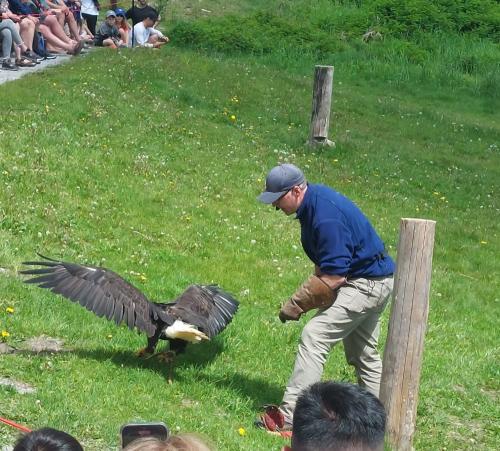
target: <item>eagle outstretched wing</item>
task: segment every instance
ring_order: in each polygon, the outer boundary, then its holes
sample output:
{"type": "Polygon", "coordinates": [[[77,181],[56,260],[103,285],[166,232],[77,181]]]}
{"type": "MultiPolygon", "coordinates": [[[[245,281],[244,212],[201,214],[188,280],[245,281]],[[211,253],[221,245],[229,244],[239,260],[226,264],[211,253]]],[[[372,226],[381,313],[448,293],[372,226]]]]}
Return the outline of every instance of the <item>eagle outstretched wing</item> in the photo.
{"type": "Polygon", "coordinates": [[[218,334],[229,324],[237,310],[239,303],[232,296],[215,285],[191,285],[172,303],[163,304],[149,301],[144,294],[117,274],[105,268],[58,261],[39,255],[45,260],[24,262],[23,265],[42,266],[42,268],[22,270],[20,274],[36,276],[24,281],[29,284],[35,284],[42,288],[50,290],[80,304],[97,315],[115,321],[117,325],[123,322],[131,329],[135,327],[149,337],[158,336],[158,328],[173,324],[176,319],[196,327],[210,338],[218,334]]]}
{"type": "Polygon", "coordinates": [[[48,289],[69,299],[80,304],[100,317],[105,316],[108,320],[112,320],[119,324],[123,321],[131,330],[135,327],[150,337],[155,334],[157,327],[153,320],[164,314],[154,303],[148,300],[145,295],[117,274],[105,268],[82,265],[54,260],[41,256],[45,261],[32,261],[22,263],[26,265],[42,266],[43,268],[24,270],[19,273],[36,276],[24,282],[31,284],[36,284],[40,287],[48,289]]]}
{"type": "Polygon", "coordinates": [[[195,325],[210,338],[218,334],[228,325],[238,308],[239,302],[228,293],[216,286],[212,285],[191,285],[174,301],[176,302],[167,308],[167,314],[180,318],[185,322],[195,325]]]}

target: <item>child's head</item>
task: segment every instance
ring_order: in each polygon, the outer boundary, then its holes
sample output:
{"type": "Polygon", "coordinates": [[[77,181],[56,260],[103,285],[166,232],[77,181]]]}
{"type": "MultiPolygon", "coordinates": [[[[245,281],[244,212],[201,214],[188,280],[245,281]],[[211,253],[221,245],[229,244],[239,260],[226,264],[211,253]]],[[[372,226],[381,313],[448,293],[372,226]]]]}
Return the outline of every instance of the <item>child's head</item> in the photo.
{"type": "Polygon", "coordinates": [[[145,27],[150,28],[148,27],[153,27],[154,25],[158,19],[158,18],[157,14],[153,12],[149,12],[143,21],[145,27]]]}
{"type": "Polygon", "coordinates": [[[126,13],[124,9],[122,8],[117,8],[116,10],[115,8],[116,18],[117,22],[126,21],[126,13]]]}
{"type": "Polygon", "coordinates": [[[106,22],[110,25],[114,25],[116,22],[116,15],[114,11],[110,10],[108,11],[107,11],[105,16],[106,18],[106,22]]]}

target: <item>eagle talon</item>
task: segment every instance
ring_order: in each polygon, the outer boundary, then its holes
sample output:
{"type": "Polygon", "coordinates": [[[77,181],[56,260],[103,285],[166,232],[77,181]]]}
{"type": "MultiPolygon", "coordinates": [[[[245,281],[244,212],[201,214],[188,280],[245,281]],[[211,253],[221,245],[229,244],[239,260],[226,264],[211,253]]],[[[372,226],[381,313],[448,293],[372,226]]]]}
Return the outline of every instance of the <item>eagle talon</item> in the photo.
{"type": "Polygon", "coordinates": [[[153,354],[154,353],[147,349],[149,348],[142,348],[136,352],[136,356],[140,358],[150,358],[153,354]]]}

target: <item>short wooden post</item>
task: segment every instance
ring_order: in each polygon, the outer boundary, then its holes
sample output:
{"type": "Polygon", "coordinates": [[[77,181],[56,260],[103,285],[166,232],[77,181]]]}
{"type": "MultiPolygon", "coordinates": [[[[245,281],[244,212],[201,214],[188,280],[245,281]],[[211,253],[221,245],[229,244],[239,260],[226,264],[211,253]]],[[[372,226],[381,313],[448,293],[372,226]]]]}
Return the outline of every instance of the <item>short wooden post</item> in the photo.
{"type": "Polygon", "coordinates": [[[427,324],[435,227],[435,221],[403,218],[400,225],[400,234],[398,246],[397,261],[393,299],[388,330],[388,337],[384,354],[380,398],[387,411],[387,437],[389,445],[394,449],[400,451],[411,450],[415,428],[424,339],[427,324]]]}
{"type": "Polygon", "coordinates": [[[311,145],[322,145],[335,146],[334,142],[329,140],[328,137],[333,82],[334,66],[323,66],[317,65],[315,68],[312,106],[311,125],[309,143],[311,145]]]}

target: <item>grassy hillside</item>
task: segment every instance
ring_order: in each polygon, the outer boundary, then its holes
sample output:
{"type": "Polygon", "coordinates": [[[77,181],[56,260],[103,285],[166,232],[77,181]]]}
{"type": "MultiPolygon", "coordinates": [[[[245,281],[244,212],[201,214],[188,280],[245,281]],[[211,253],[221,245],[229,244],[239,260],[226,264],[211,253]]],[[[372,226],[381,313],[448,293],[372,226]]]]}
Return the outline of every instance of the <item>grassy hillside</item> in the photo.
{"type": "MultiPolygon", "coordinates": [[[[291,161],[303,167],[310,181],[330,184],[356,201],[372,220],[395,257],[400,217],[419,217],[437,220],[429,325],[426,339],[415,443],[416,449],[496,449],[500,446],[499,418],[498,287],[498,197],[500,128],[497,120],[495,76],[490,90],[474,89],[474,76],[453,78],[440,71],[441,82],[417,77],[420,65],[401,63],[384,52],[386,42],[370,49],[371,60],[362,44],[352,44],[333,61],[336,67],[331,137],[337,144],[334,149],[309,149],[304,146],[308,133],[315,54],[287,48],[264,54],[211,48],[204,52],[178,44],[155,52],[96,52],[67,64],[1,87],[0,220],[0,329],[7,344],[20,348],[26,339],[44,334],[64,339],[67,353],[49,354],[24,352],[2,356],[0,376],[28,382],[37,393],[21,395],[10,388],[0,387],[0,415],[34,428],[49,425],[76,435],[88,450],[116,449],[119,427],[130,420],[165,421],[173,431],[198,431],[211,438],[220,450],[278,450],[284,441],[253,429],[252,422],[262,403],[279,402],[292,366],[298,337],[304,323],[281,325],[276,314],[278,306],[310,272],[311,266],[301,250],[297,223],[256,202],[267,170],[278,162],[291,161]],[[241,308],[232,325],[212,343],[192,347],[177,363],[174,385],[165,384],[166,367],[155,360],[139,361],[133,354],[146,339],[106,321],[65,300],[22,284],[16,273],[22,261],[35,258],[35,251],[58,258],[106,266],[120,273],[153,299],[171,300],[190,283],[218,283],[241,299],[241,308]],[[387,77],[407,67],[407,78],[387,77]]],[[[261,4],[213,2],[197,2],[191,16],[210,3],[223,21],[225,12],[252,16],[261,4]]],[[[355,381],[340,347],[330,354],[325,378],[355,381]]],[[[171,27],[186,20],[185,2],[170,2],[171,27]]],[[[468,41],[450,36],[450,53],[467,50],[468,41]]],[[[472,39],[469,48],[498,49],[489,40],[472,39]]],[[[12,443],[14,431],[0,426],[0,444],[12,443]]],[[[384,316],[384,337],[389,311],[384,316]]]]}

